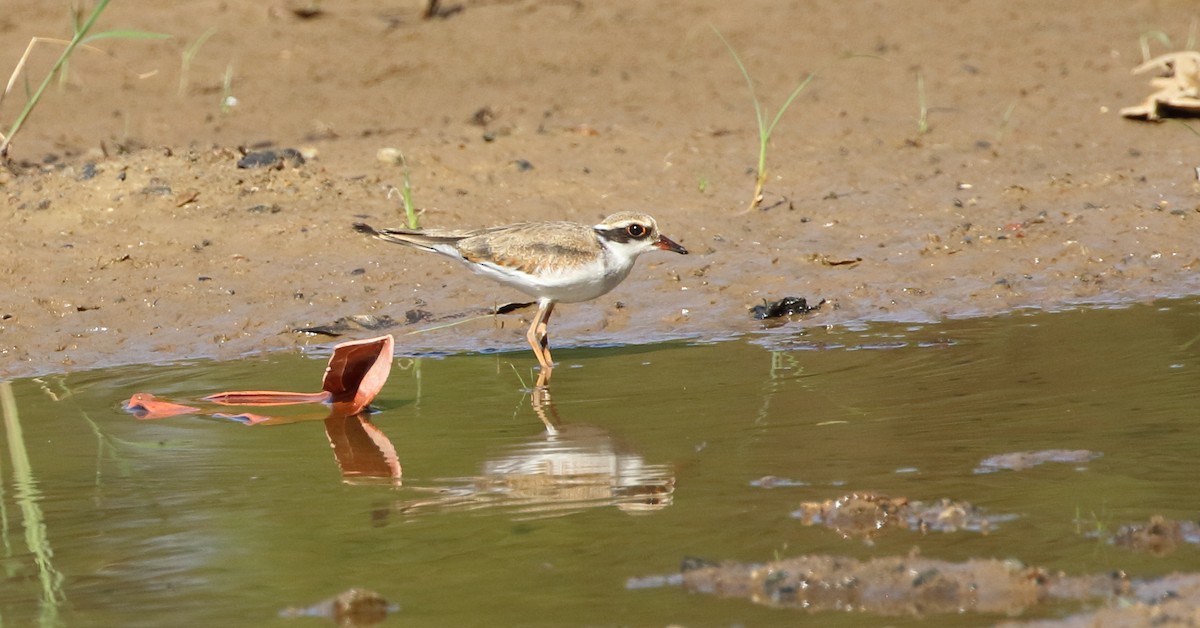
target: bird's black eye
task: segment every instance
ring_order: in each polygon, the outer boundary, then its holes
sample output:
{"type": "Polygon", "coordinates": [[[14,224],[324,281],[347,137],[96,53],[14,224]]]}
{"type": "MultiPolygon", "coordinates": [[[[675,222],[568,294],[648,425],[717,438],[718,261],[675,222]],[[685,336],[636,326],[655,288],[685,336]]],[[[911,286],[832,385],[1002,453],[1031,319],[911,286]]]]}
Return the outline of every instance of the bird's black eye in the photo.
{"type": "Polygon", "coordinates": [[[634,223],[626,227],[626,231],[628,235],[634,238],[640,238],[645,236],[647,230],[644,226],[640,224],[634,223]]]}

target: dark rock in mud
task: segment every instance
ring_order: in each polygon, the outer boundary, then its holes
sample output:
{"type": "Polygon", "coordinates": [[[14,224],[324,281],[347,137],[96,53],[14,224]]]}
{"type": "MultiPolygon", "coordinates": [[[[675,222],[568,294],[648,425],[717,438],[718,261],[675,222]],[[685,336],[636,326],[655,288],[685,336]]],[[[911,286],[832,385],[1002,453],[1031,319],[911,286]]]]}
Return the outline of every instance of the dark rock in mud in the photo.
{"type": "Polygon", "coordinates": [[[246,169],[264,167],[282,168],[289,163],[295,168],[305,164],[305,159],[296,149],[286,148],[287,149],[255,151],[245,154],[237,163],[238,168],[246,169]]]}
{"type": "Polygon", "coordinates": [[[773,302],[765,302],[761,305],[754,306],[750,311],[753,318],[757,320],[763,320],[801,314],[806,314],[818,309],[825,304],[824,298],[814,306],[809,306],[805,298],[788,296],[773,302]]]}
{"type": "Polygon", "coordinates": [[[77,178],[80,181],[85,181],[94,178],[98,173],[97,167],[95,162],[88,162],[83,165],[77,178]]]}
{"type": "Polygon", "coordinates": [[[469,119],[468,122],[476,126],[484,127],[486,128],[497,116],[496,112],[489,106],[483,106],[476,110],[469,119]]]}
{"type": "Polygon", "coordinates": [[[372,331],[386,330],[399,325],[397,321],[386,315],[381,316],[369,315],[354,315],[340,318],[332,323],[296,329],[295,332],[337,337],[356,328],[372,331]]]}
{"type": "Polygon", "coordinates": [[[166,182],[161,179],[155,177],[150,179],[149,183],[141,189],[141,193],[148,196],[168,196],[172,194],[172,188],[166,182]]]}
{"type": "Polygon", "coordinates": [[[424,321],[433,320],[433,314],[428,311],[420,309],[414,309],[405,311],[406,324],[413,324],[424,321]]]}

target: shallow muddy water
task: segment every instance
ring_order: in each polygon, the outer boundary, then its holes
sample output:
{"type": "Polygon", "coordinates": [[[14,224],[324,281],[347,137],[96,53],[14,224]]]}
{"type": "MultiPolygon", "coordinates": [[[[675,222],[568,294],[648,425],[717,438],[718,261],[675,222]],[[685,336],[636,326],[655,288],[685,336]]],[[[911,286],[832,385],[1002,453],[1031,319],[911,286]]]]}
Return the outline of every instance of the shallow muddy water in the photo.
{"type": "MultiPolygon", "coordinates": [[[[714,344],[558,349],[552,400],[560,423],[549,435],[522,388],[533,381],[529,352],[399,359],[366,427],[356,419],[322,420],[321,408],[288,411],[292,424],[250,425],[202,414],[140,422],[120,407],[135,392],[147,392],[185,403],[212,392],[234,389],[317,390],[326,355],[276,355],[255,359],[122,368],[11,382],[16,414],[7,409],[3,470],[3,566],[0,617],[7,625],[327,625],[329,620],[280,616],[358,586],[378,592],[392,606],[391,625],[763,625],[807,619],[825,625],[989,625],[1005,615],[967,614],[883,618],[868,612],[814,614],[692,593],[678,586],[629,586],[647,576],[677,574],[685,557],[756,562],[816,553],[863,559],[919,553],[937,559],[1008,558],[1077,576],[1123,570],[1135,579],[1197,568],[1194,541],[1160,557],[1107,542],[1120,527],[1159,515],[1180,521],[1195,516],[1196,454],[1200,449],[1200,304],[1174,301],[1119,308],[1025,313],[928,325],[871,325],[856,329],[806,329],[798,322],[745,339],[714,344]],[[930,503],[943,498],[971,503],[989,523],[946,531],[885,530],[869,540],[801,521],[795,513],[802,505],[866,491],[930,503]],[[1052,450],[1085,453],[1036,465],[994,466],[997,455],[1052,450]]],[[[1027,610],[1020,618],[1063,616],[1087,605],[1059,604],[1027,610]]]]}

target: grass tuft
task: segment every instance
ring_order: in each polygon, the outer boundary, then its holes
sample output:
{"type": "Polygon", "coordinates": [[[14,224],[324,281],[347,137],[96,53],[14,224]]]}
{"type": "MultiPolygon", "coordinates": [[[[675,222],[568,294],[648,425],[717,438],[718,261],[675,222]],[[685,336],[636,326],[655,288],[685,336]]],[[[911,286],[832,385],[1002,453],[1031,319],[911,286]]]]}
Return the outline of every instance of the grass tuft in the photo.
{"type": "Polygon", "coordinates": [[[919,69],[916,74],[916,79],[919,110],[919,115],[917,123],[918,127],[917,131],[919,136],[927,134],[930,130],[928,119],[928,109],[925,92],[923,74],[919,69]]]}
{"type": "MultiPolygon", "coordinates": [[[[64,49],[55,63],[39,85],[31,94],[27,93],[27,101],[6,133],[0,135],[0,158],[6,157],[12,141],[39,102],[45,90],[56,75],[63,77],[70,58],[77,48],[102,39],[163,39],[171,37],[166,34],[132,30],[113,30],[89,34],[98,19],[111,0],[100,0],[91,13],[83,22],[79,22],[78,17],[72,12],[72,18],[74,35],[65,45],[64,49]]],[[[58,40],[33,37],[21,58],[18,62],[3,93],[0,93],[0,102],[11,91],[23,69],[35,45],[41,42],[53,43],[58,40]]]]}
{"type": "Polygon", "coordinates": [[[1142,33],[1139,37],[1140,50],[1141,50],[1143,64],[1152,58],[1150,51],[1150,39],[1156,39],[1168,49],[1172,48],[1169,36],[1164,32],[1155,30],[1142,33]]]}
{"type": "Polygon", "coordinates": [[[232,61],[227,66],[223,76],[222,85],[222,95],[220,103],[220,110],[222,114],[227,114],[231,112],[232,108],[238,104],[238,100],[232,93],[232,88],[234,72],[232,61]]]}
{"type": "MultiPolygon", "coordinates": [[[[403,152],[398,151],[399,159],[401,165],[403,169],[403,179],[402,186],[399,191],[403,208],[405,212],[407,227],[410,229],[419,229],[419,213],[413,204],[410,170],[403,152]]],[[[396,190],[394,186],[389,188],[388,195],[389,199],[396,190]]]]}
{"type": "Polygon", "coordinates": [[[747,213],[759,208],[763,199],[763,190],[767,178],[766,159],[767,148],[772,134],[783,115],[799,95],[816,76],[817,72],[811,72],[791,93],[768,123],[768,115],[759,99],[752,79],[737,52],[714,25],[713,30],[729,51],[747,84],[753,101],[759,134],[759,151],[754,190],[749,204],[742,213],[747,213]]]}
{"type": "Polygon", "coordinates": [[[198,37],[181,52],[181,60],[180,77],[178,89],[178,96],[183,97],[186,93],[189,85],[190,77],[190,68],[199,51],[212,35],[217,32],[217,28],[213,27],[207,30],[198,37]]]}

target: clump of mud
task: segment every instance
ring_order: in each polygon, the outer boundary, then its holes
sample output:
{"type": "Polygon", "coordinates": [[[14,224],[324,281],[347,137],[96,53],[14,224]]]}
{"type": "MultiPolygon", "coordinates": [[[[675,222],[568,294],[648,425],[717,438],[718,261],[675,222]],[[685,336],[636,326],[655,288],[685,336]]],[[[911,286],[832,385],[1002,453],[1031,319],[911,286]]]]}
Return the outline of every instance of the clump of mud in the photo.
{"type": "Polygon", "coordinates": [[[1178,521],[1155,515],[1150,518],[1148,522],[1123,526],[1110,538],[1113,544],[1133,551],[1149,553],[1156,556],[1163,556],[1173,553],[1180,544],[1187,543],[1194,545],[1200,544],[1200,525],[1193,521],[1178,521]]]}
{"type": "Polygon", "coordinates": [[[805,502],[791,515],[807,526],[822,525],[835,531],[845,538],[856,538],[869,541],[893,529],[915,530],[922,533],[967,530],[986,534],[998,523],[1015,517],[990,515],[970,503],[946,498],[931,502],[911,501],[903,497],[894,498],[876,493],[851,493],[838,498],[821,502],[805,502]]]}
{"type": "Polygon", "coordinates": [[[812,554],[763,564],[728,563],[715,564],[691,559],[683,561],[682,584],[687,590],[729,598],[744,598],[755,603],[775,607],[819,611],[828,610],[868,612],[888,616],[971,612],[1017,614],[1047,602],[1111,597],[1130,593],[1130,582],[1121,574],[1072,577],[1011,561],[979,558],[957,563],[915,556],[881,557],[864,560],[812,554]]]}

